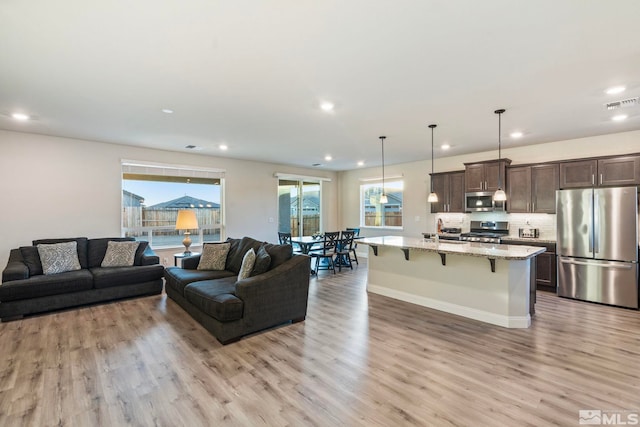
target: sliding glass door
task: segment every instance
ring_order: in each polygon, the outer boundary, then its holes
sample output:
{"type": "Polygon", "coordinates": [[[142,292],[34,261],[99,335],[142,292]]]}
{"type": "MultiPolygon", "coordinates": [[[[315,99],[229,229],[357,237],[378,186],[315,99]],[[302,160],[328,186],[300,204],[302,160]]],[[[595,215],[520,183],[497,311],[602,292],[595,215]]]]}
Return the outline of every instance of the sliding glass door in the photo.
{"type": "Polygon", "coordinates": [[[307,180],[302,180],[280,179],[278,187],[278,232],[290,232],[293,237],[307,235],[311,235],[321,230],[321,183],[307,180]]]}

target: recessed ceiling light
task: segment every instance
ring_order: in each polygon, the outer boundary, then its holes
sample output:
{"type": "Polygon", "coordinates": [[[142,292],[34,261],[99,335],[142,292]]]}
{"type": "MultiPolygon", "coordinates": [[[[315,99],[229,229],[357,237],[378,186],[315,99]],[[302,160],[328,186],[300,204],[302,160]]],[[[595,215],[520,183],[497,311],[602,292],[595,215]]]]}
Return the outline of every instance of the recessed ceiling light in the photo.
{"type": "Polygon", "coordinates": [[[626,87],[622,86],[617,86],[609,88],[605,91],[608,95],[618,94],[625,91],[626,89],[626,87]]]}
{"type": "Polygon", "coordinates": [[[447,150],[451,148],[450,144],[442,144],[440,148],[443,150],[447,150]]]}
{"type": "Polygon", "coordinates": [[[628,118],[628,115],[624,114],[620,114],[622,115],[617,115],[612,117],[612,120],[615,121],[622,121],[628,118]]]}
{"type": "Polygon", "coordinates": [[[220,150],[225,151],[229,148],[228,147],[226,144],[220,144],[219,147],[220,150]]]}
{"type": "Polygon", "coordinates": [[[30,118],[28,115],[21,113],[13,113],[11,116],[12,118],[16,120],[25,121],[29,119],[30,118]]]}
{"type": "Polygon", "coordinates": [[[332,156],[328,155],[327,155],[323,158],[327,161],[331,161],[332,160],[332,156]]]}
{"type": "Polygon", "coordinates": [[[357,166],[362,167],[360,166],[364,166],[365,162],[363,161],[358,161],[357,164],[357,166]]]}
{"type": "Polygon", "coordinates": [[[517,132],[513,132],[509,135],[513,138],[521,138],[523,135],[523,133],[519,131],[515,131],[517,132]]]}
{"type": "Polygon", "coordinates": [[[334,110],[334,104],[330,102],[325,101],[320,104],[320,108],[324,111],[326,112],[330,112],[334,110]]]}
{"type": "Polygon", "coordinates": [[[167,108],[163,108],[161,111],[166,114],[173,114],[174,112],[174,110],[167,108]]]}

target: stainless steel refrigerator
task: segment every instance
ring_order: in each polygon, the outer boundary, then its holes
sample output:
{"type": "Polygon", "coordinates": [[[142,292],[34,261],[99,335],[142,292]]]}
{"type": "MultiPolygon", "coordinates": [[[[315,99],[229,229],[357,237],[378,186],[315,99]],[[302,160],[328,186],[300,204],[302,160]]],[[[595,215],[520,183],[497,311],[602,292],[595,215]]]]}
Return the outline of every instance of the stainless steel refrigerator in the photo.
{"type": "Polygon", "coordinates": [[[639,226],[638,213],[638,189],[634,187],[618,187],[614,188],[582,189],[559,190],[556,194],[557,218],[558,288],[558,295],[571,298],[633,308],[639,308],[638,289],[638,230],[639,226]]]}

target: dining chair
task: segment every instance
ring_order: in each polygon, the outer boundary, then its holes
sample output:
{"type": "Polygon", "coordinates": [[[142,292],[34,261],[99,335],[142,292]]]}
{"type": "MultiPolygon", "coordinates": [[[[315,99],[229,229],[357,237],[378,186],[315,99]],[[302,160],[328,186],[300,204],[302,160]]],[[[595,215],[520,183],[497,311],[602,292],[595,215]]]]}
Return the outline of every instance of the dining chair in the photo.
{"type": "MultiPolygon", "coordinates": [[[[353,247],[352,248],[350,252],[352,252],[354,257],[353,260],[350,256],[350,261],[352,260],[354,261],[359,265],[356,252],[357,245],[357,241],[354,241],[353,247]]],[[[347,231],[353,231],[354,233],[354,237],[359,237],[360,232],[360,228],[346,228],[347,231]]]]}
{"type": "Polygon", "coordinates": [[[320,269],[328,270],[332,270],[335,275],[335,266],[333,258],[336,254],[337,246],[339,240],[340,232],[325,232],[323,236],[322,247],[316,250],[312,250],[309,254],[312,258],[315,258],[315,268],[316,274],[320,269]],[[320,259],[326,260],[326,264],[320,264],[320,259]]]}
{"type": "Polygon", "coordinates": [[[294,244],[291,240],[292,236],[291,233],[283,232],[278,232],[278,236],[279,244],[283,245],[286,244],[292,245],[294,253],[295,252],[301,252],[300,248],[296,249],[296,246],[300,247],[299,246],[299,245],[294,244]]]}
{"type": "Polygon", "coordinates": [[[335,262],[338,266],[339,272],[341,272],[342,265],[348,266],[353,270],[352,263],[350,256],[350,252],[353,250],[353,246],[355,233],[354,231],[342,231],[336,251],[335,262]]]}

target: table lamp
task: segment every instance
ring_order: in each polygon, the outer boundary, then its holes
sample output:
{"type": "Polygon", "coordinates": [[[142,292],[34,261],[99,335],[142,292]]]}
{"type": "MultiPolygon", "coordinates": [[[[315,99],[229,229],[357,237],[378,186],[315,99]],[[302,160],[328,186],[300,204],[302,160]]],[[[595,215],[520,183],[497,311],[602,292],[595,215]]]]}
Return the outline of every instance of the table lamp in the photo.
{"type": "Polygon", "coordinates": [[[192,242],[190,238],[190,232],[189,230],[198,228],[198,223],[196,215],[194,211],[190,210],[179,210],[178,213],[176,223],[176,230],[187,230],[183,233],[185,237],[182,243],[185,247],[185,251],[184,254],[187,255],[191,253],[189,249],[192,242]]]}

